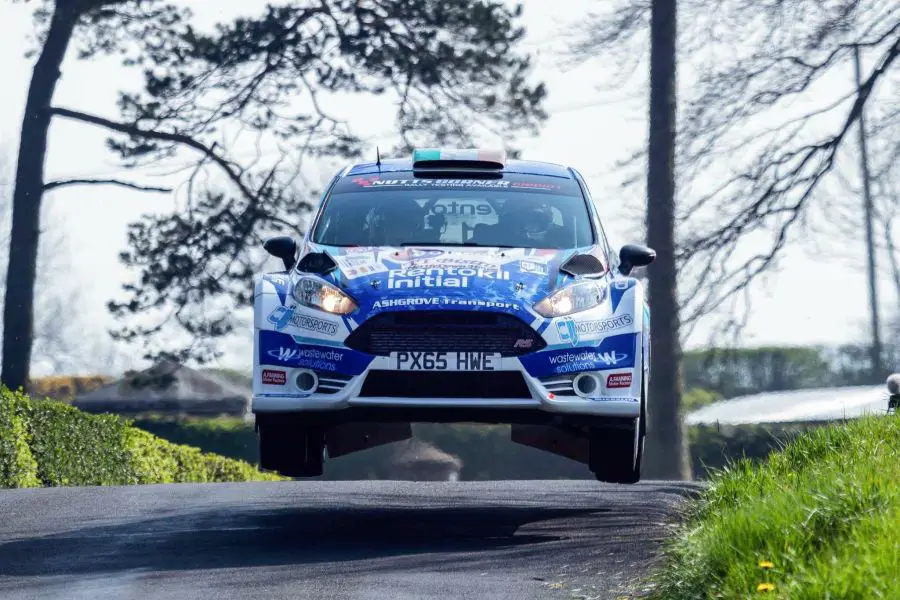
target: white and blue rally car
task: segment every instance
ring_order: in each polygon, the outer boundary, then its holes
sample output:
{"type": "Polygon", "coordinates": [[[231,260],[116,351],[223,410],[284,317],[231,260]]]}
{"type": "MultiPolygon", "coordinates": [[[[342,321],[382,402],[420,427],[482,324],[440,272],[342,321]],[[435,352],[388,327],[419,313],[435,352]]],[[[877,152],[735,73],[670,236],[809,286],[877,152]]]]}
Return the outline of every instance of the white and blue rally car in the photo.
{"type": "Polygon", "coordinates": [[[280,236],[266,241],[265,250],[284,261],[284,271],[262,275],[255,288],[254,376],[252,408],[259,433],[261,466],[295,478],[322,475],[324,459],[411,437],[411,422],[510,423],[513,441],[585,462],[600,481],[634,483],[640,478],[646,417],[649,347],[649,311],[641,283],[630,275],[634,268],[651,264],[656,254],[646,246],[628,245],[613,253],[582,175],[574,169],[547,163],[507,159],[503,151],[422,149],[408,159],[380,160],[343,169],[330,183],[303,241],[280,236]]]}

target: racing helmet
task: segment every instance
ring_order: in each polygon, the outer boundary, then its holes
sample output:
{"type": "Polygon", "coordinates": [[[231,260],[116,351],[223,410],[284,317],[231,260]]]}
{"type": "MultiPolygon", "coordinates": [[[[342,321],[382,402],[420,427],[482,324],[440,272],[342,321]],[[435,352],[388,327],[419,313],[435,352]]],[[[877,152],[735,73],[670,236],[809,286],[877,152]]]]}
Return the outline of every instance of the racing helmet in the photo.
{"type": "Polygon", "coordinates": [[[517,199],[516,201],[506,201],[497,221],[516,235],[523,234],[528,240],[541,240],[545,239],[553,223],[553,213],[545,203],[524,203],[517,199]]]}
{"type": "Polygon", "coordinates": [[[410,240],[416,241],[424,228],[424,215],[423,210],[417,202],[409,198],[398,198],[388,198],[378,206],[372,209],[367,217],[367,226],[369,233],[370,243],[377,245],[390,245],[397,244],[410,240]]]}

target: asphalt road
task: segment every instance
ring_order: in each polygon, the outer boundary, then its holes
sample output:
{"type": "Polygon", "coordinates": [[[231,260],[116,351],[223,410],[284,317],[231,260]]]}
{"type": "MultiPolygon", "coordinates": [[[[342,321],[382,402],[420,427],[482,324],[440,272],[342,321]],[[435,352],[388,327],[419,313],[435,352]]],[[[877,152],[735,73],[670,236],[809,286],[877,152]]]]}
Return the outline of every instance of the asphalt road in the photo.
{"type": "Polygon", "coordinates": [[[117,598],[188,600],[194,598],[373,600],[446,599],[617,598],[653,566],[660,543],[681,502],[696,486],[664,482],[619,486],[583,481],[467,482],[293,482],[46,489],[0,491],[0,598],[82,599],[117,598]]]}

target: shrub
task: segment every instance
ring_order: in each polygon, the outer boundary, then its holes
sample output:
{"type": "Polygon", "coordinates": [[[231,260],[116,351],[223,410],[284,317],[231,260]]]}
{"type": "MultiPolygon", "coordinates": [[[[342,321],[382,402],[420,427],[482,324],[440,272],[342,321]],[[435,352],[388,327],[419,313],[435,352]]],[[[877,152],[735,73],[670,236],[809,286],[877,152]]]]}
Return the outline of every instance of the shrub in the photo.
{"type": "Polygon", "coordinates": [[[0,487],[34,487],[40,485],[37,473],[37,463],[30,449],[30,437],[23,412],[25,401],[20,394],[11,394],[3,393],[0,397],[0,487]]]}
{"type": "Polygon", "coordinates": [[[15,487],[83,485],[119,485],[147,483],[240,481],[280,478],[259,471],[247,463],[203,452],[196,448],[173,444],[131,426],[130,422],[113,415],[95,415],[82,412],[70,406],[55,401],[33,401],[23,394],[1,390],[0,395],[0,487],[15,487]]]}

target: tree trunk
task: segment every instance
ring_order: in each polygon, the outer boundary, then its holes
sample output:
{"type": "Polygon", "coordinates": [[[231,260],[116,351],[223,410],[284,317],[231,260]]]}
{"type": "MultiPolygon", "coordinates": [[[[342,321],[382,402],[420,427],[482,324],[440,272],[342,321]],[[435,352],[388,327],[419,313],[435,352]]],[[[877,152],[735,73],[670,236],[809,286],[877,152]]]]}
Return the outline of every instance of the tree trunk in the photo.
{"type": "Polygon", "coordinates": [[[652,311],[651,340],[651,373],[648,392],[649,410],[644,477],[660,479],[687,479],[690,475],[680,413],[681,397],[681,358],[675,255],[675,195],[674,162],[676,126],[676,0],[655,0],[652,5],[648,168],[647,241],[657,252],[657,260],[648,268],[649,288],[649,303],[652,311]]]}
{"type": "Polygon", "coordinates": [[[77,12],[65,3],[57,2],[48,33],[39,57],[34,67],[27,97],[21,131],[13,203],[13,210],[3,320],[2,373],[0,381],[11,390],[25,387],[28,382],[33,340],[33,304],[45,162],[48,133],[51,117],[50,110],[52,98],[60,75],[60,67],[66,53],[78,16],[77,12]]]}

